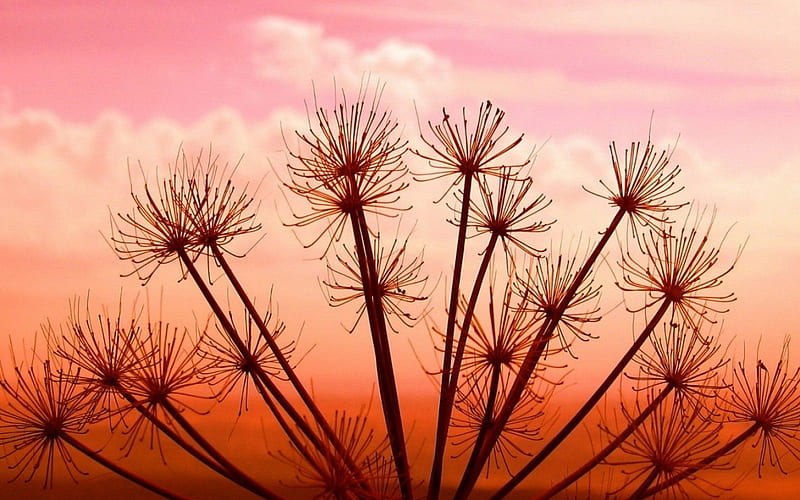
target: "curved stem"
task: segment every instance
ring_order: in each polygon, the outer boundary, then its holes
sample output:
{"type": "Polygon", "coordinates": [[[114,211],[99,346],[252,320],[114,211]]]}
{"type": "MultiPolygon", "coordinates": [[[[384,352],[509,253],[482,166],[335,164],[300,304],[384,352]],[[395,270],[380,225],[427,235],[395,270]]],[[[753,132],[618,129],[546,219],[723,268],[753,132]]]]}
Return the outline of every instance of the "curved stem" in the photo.
{"type": "Polygon", "coordinates": [[[188,500],[188,498],[165,489],[125,469],[104,457],[99,453],[89,448],[71,435],[65,433],[60,435],[60,439],[71,446],[75,449],[104,467],[138,485],[162,497],[173,500],[188,500]]]}

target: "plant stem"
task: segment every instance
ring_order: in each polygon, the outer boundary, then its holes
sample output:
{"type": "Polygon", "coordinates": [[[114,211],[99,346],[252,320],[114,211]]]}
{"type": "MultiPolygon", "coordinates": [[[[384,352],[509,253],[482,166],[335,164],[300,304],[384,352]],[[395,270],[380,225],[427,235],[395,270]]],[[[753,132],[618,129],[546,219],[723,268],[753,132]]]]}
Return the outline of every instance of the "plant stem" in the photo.
{"type": "MultiPolygon", "coordinates": [[[[223,329],[243,356],[250,360],[254,370],[250,373],[255,379],[260,381],[302,433],[323,454],[328,453],[319,438],[307,422],[298,412],[264,371],[262,367],[252,359],[252,355],[247,348],[205,282],[200,275],[191,259],[184,250],[179,250],[179,255],[183,263],[187,268],[195,283],[214,313],[223,329]]],[[[299,447],[303,445],[301,441],[293,441],[293,444],[299,447]]]]}
{"type": "MultiPolygon", "coordinates": [[[[666,385],[658,394],[621,433],[587,462],[564,479],[536,497],[537,500],[545,500],[551,498],[579,479],[599,464],[633,433],[661,403],[673,389],[673,385],[666,385]]],[[[510,492],[517,484],[516,476],[499,490],[496,494],[498,498],[510,492]]]]}
{"type": "Polygon", "coordinates": [[[492,449],[499,438],[515,407],[527,386],[528,382],[549,342],[558,323],[604,248],[626,213],[624,208],[620,208],[603,234],[600,240],[577,274],[552,317],[545,321],[521,365],[504,403],[490,431],[482,443],[475,443],[481,449],[474,462],[469,462],[458,491],[464,498],[471,492],[492,449]]]}
{"type": "MultiPolygon", "coordinates": [[[[363,210],[351,213],[351,221],[363,288],[365,304],[369,320],[384,419],[388,434],[403,499],[413,499],[413,492],[402,423],[402,414],[400,408],[385,320],[380,294],[377,269],[370,241],[370,237],[363,210]]],[[[351,178],[351,182],[355,185],[355,180],[351,178]]]]}
{"type": "Polygon", "coordinates": [[[637,488],[631,496],[630,499],[641,498],[642,493],[655,481],[658,476],[662,471],[661,467],[655,466],[653,468],[641,484],[637,488]]]}
{"type": "Polygon", "coordinates": [[[693,466],[689,467],[669,478],[669,479],[650,488],[633,498],[639,499],[646,498],[674,485],[708,466],[717,460],[730,453],[737,447],[761,428],[761,424],[755,421],[750,427],[713,453],[693,466]]]}
{"type": "Polygon", "coordinates": [[[457,309],[460,292],[460,283],[466,243],[466,233],[469,205],[473,175],[467,174],[464,179],[456,249],[454,263],[447,320],[445,334],[445,343],[442,360],[442,366],[435,441],[435,445],[428,490],[428,500],[437,500],[440,494],[444,455],[452,410],[452,397],[449,397],[451,361],[455,329],[457,309]]]}
{"type": "Polygon", "coordinates": [[[672,303],[670,299],[664,298],[656,312],[628,350],[592,395],[564,426],[539,453],[535,456],[500,490],[495,494],[493,498],[501,498],[510,491],[526,477],[560,445],[588,414],[591,410],[600,400],[629,362],[639,350],[666,313],[672,303]]]}
{"type": "Polygon", "coordinates": [[[81,442],[65,432],[58,437],[62,440],[84,455],[122,477],[162,497],[173,500],[188,500],[188,498],[165,489],[125,469],[104,457],[99,453],[89,448],[81,442]]]}
{"type": "Polygon", "coordinates": [[[266,342],[273,353],[290,382],[311,414],[315,422],[323,432],[328,440],[364,488],[367,486],[359,467],[354,463],[353,459],[342,443],[297,375],[293,367],[275,341],[252,301],[217,245],[212,245],[211,249],[214,257],[225,273],[257,327],[262,337],[266,342]]]}
{"type": "Polygon", "coordinates": [[[190,424],[168,399],[158,402],[167,412],[194,441],[207,453],[231,474],[236,482],[256,494],[265,498],[276,500],[280,497],[251,478],[228,460],[190,424]]]}

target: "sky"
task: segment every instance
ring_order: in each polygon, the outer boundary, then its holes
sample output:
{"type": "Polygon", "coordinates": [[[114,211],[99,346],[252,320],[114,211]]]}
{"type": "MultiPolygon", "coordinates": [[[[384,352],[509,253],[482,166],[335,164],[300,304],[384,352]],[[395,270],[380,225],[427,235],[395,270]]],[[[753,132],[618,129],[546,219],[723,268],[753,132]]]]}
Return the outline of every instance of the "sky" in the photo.
{"type": "MultiPolygon", "coordinates": [[[[745,248],[726,284],[738,297],[723,320],[725,337],[737,352],[774,349],[799,324],[791,312],[800,300],[800,196],[800,10],[794,0],[753,2],[519,1],[242,1],[223,6],[214,1],[124,2],[10,0],[0,3],[0,336],[19,348],[34,343],[42,322],[62,323],[73,300],[93,304],[148,303],[176,322],[201,322],[207,315],[198,293],[173,268],[165,268],[144,290],[109,248],[110,216],[131,210],[129,191],[166,169],[181,145],[190,155],[211,149],[232,165],[241,160],[235,176],[256,190],[266,236],[236,265],[263,305],[271,291],[289,331],[298,333],[319,386],[357,379],[341,368],[341,356],[351,353],[366,364],[370,354],[343,327],[354,311],[328,310],[318,279],[325,276],[319,248],[302,249],[309,234],[283,227],[298,200],[287,200],[279,187],[294,130],[305,127],[306,106],[331,102],[339,88],[354,94],[365,80],[386,83],[382,103],[394,113],[411,145],[418,145],[419,123],[441,119],[441,108],[474,110],[487,99],[507,112],[506,120],[514,133],[525,133],[524,147],[537,152],[532,172],[537,188],[555,201],[547,212],[560,223],[547,237],[552,244],[592,239],[611,216],[610,209],[581,189],[611,177],[608,144],[652,139],[661,148],[675,148],[673,161],[681,165],[682,199],[715,214],[715,227],[731,260],[741,245],[745,248]]],[[[439,223],[449,215],[442,205],[429,205],[437,190],[426,185],[408,196],[414,210],[402,222],[415,227],[411,242],[425,254],[432,285],[446,280],[450,250],[439,223]]],[[[408,394],[427,384],[415,356],[426,359],[426,336],[401,331],[396,340],[408,394]]],[[[442,310],[441,283],[432,304],[442,310]]],[[[412,170],[424,167],[417,158],[407,159],[412,170]]],[[[351,391],[369,390],[363,383],[353,383],[351,391]]],[[[247,251],[257,238],[237,244],[247,251]]],[[[614,303],[613,283],[606,290],[614,303]]]]}

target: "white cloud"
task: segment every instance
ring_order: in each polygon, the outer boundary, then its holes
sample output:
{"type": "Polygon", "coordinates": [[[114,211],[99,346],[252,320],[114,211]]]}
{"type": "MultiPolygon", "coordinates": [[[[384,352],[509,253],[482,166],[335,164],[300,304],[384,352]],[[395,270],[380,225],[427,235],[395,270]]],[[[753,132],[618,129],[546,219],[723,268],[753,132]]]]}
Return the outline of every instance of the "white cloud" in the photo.
{"type": "Polygon", "coordinates": [[[255,69],[262,77],[279,81],[306,90],[313,81],[323,90],[321,95],[332,94],[325,91],[334,77],[337,86],[352,92],[367,78],[374,82],[379,80],[387,83],[386,92],[387,101],[410,108],[409,103],[415,101],[420,108],[432,103],[437,103],[453,89],[452,63],[447,59],[442,57],[427,47],[394,39],[388,39],[371,49],[359,49],[350,41],[342,38],[326,35],[322,26],[286,18],[269,16],[255,21],[251,26],[252,39],[257,48],[254,57],[255,69]]]}

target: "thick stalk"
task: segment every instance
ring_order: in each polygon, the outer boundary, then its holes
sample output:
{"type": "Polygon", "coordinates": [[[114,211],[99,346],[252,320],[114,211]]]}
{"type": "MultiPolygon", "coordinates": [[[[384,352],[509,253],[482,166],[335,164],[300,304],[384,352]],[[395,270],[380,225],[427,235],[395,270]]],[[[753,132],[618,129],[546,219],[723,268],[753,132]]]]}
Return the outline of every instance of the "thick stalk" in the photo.
{"type": "MultiPolygon", "coordinates": [[[[613,440],[588,461],[564,479],[536,497],[536,500],[545,500],[551,498],[579,479],[599,464],[633,433],[661,403],[673,389],[673,385],[666,385],[658,394],[622,432],[613,440]]],[[[515,477],[500,489],[496,494],[496,498],[501,497],[510,492],[518,483],[515,477]]]]}
{"type": "Polygon", "coordinates": [[[656,312],[631,346],[601,384],[592,395],[561,430],[548,442],[546,446],[523,467],[505,487],[495,494],[494,498],[500,498],[510,491],[526,477],[563,442],[588,414],[604,395],[629,362],[639,350],[659,323],[673,302],[669,298],[664,298],[656,312]]]}
{"type": "Polygon", "coordinates": [[[400,407],[387,332],[385,318],[380,295],[377,269],[370,241],[370,237],[363,211],[350,214],[360,272],[364,291],[365,304],[369,320],[383,413],[400,485],[401,494],[404,499],[414,498],[407,455],[400,407]]]}
{"type": "MultiPolygon", "coordinates": [[[[211,308],[221,326],[242,355],[251,361],[249,365],[253,367],[252,376],[261,382],[270,394],[272,394],[278,404],[308,440],[322,453],[326,453],[326,449],[316,434],[305,419],[301,416],[280,390],[263,370],[261,366],[252,359],[252,355],[246,347],[233,326],[197,270],[188,254],[183,250],[179,250],[180,259],[186,267],[204,298],[211,308]]],[[[297,446],[302,446],[302,442],[292,442],[297,446]]]]}
{"type": "MultiPolygon", "coordinates": [[[[491,428],[497,399],[497,391],[499,384],[501,369],[501,365],[495,364],[492,368],[489,391],[484,414],[476,440],[476,444],[484,439],[486,433],[491,428]]],[[[479,450],[480,449],[474,446],[469,460],[472,461],[479,450]]]]}
{"type": "Polygon", "coordinates": [[[207,453],[233,476],[232,479],[254,493],[264,498],[275,500],[280,498],[278,495],[264,487],[250,477],[229,461],[189,423],[167,398],[159,403],[187,434],[207,453]]]}
{"type": "Polygon", "coordinates": [[[205,465],[222,476],[235,482],[237,481],[230,477],[230,473],[219,464],[203,453],[184,439],[159,419],[151,412],[137,399],[121,387],[115,388],[131,405],[134,408],[152,423],[157,429],[192,456],[205,465]]]}
{"type": "Polygon", "coordinates": [[[659,474],[662,472],[660,467],[655,466],[650,472],[641,484],[637,488],[631,496],[630,499],[641,498],[641,494],[649,488],[651,484],[655,481],[659,474]]]}
{"type": "Polygon", "coordinates": [[[466,233],[471,189],[473,177],[470,173],[464,176],[464,182],[456,248],[450,294],[447,322],[445,332],[445,343],[442,358],[442,367],[434,452],[428,491],[428,500],[437,500],[440,494],[442,471],[447,438],[452,410],[452,402],[448,403],[450,372],[458,302],[460,293],[460,283],[466,243],[466,233]]]}
{"type": "Polygon", "coordinates": [[[165,489],[125,469],[104,457],[99,453],[89,448],[81,442],[68,434],[64,433],[59,436],[61,440],[68,444],[81,453],[120,476],[162,497],[173,500],[188,500],[188,498],[165,489]]]}
{"type": "Polygon", "coordinates": [[[696,464],[676,474],[669,479],[648,489],[636,497],[631,497],[638,499],[646,498],[674,485],[708,466],[724,456],[730,453],[746,440],[758,431],[761,427],[761,423],[755,422],[732,440],[707,457],[696,464]]]}
{"type": "Polygon", "coordinates": [[[468,464],[459,490],[464,497],[468,496],[474,486],[485,463],[523,393],[527,385],[561,318],[580,287],[626,213],[624,209],[620,208],[603,234],[600,240],[577,274],[558,307],[551,317],[545,322],[521,365],[504,403],[491,430],[487,434],[484,442],[475,444],[481,449],[475,461],[468,464]]]}
{"type": "Polygon", "coordinates": [[[221,267],[259,330],[261,335],[273,353],[290,382],[311,414],[315,422],[323,432],[338,454],[344,461],[363,487],[367,485],[360,471],[321,411],[297,375],[293,367],[281,350],[270,333],[263,319],[217,245],[211,245],[214,258],[221,267]]]}

